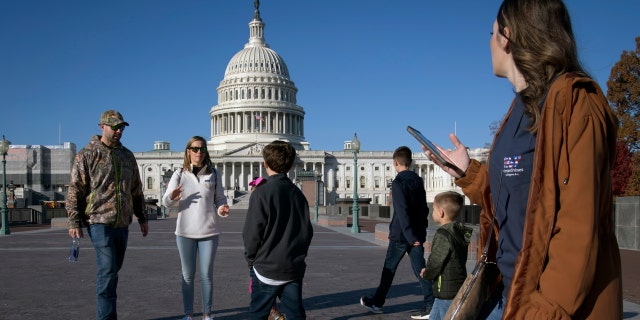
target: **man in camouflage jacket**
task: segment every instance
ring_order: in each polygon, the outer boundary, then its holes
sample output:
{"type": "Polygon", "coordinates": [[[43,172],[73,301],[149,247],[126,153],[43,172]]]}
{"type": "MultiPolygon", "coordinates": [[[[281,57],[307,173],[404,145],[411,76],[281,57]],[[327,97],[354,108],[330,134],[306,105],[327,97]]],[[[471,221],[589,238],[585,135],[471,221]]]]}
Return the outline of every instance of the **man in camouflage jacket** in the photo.
{"type": "Polygon", "coordinates": [[[128,229],[134,214],[138,219],[142,233],[145,237],[148,232],[147,215],[145,211],[142,185],[134,154],[120,143],[123,132],[128,123],[124,121],[121,114],[113,109],[103,112],[100,121],[102,135],[93,136],[88,145],[75,156],[71,174],[71,180],[66,201],[66,207],[69,218],[69,235],[73,238],[83,238],[82,226],[86,226],[95,249],[98,272],[96,285],[97,319],[116,319],[116,291],[118,279],[118,272],[122,266],[127,245],[128,229]]]}

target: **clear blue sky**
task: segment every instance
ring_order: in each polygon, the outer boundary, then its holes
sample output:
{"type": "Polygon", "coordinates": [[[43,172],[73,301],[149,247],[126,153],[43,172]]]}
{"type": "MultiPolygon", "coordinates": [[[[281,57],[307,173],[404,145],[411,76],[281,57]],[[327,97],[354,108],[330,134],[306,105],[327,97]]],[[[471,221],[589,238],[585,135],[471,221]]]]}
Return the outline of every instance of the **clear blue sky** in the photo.
{"type": "MultiPolygon", "coordinates": [[[[181,150],[188,138],[194,135],[210,136],[209,110],[218,103],[216,89],[232,56],[243,48],[249,37],[248,24],[253,16],[253,0],[0,0],[0,131],[14,144],[53,145],[63,142],[73,142],[81,149],[92,135],[99,133],[98,120],[101,112],[111,108],[119,109],[130,124],[121,141],[133,151],[149,151],[156,140],[171,141],[173,150],[181,150]]],[[[305,109],[305,137],[314,150],[336,151],[357,132],[364,151],[392,150],[403,143],[418,152],[419,146],[405,130],[407,124],[416,127],[435,142],[449,148],[448,133],[455,130],[463,143],[470,147],[481,147],[491,141],[489,124],[502,118],[513,96],[508,80],[496,78],[492,73],[489,45],[489,36],[500,0],[431,1],[421,0],[325,0],[262,0],[260,8],[267,44],[282,56],[298,89],[298,104],[305,109]]],[[[618,61],[623,50],[635,50],[635,37],[640,35],[640,0],[567,0],[582,60],[587,69],[605,90],[611,67],[618,61]]]]}

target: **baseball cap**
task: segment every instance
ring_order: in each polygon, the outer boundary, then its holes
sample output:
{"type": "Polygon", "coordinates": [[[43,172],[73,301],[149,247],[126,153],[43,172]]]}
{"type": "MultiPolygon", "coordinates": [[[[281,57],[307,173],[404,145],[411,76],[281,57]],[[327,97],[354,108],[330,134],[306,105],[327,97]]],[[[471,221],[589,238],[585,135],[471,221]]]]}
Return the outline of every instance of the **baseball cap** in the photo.
{"type": "Polygon", "coordinates": [[[129,126],[130,125],[126,122],[125,122],[122,116],[118,111],[114,110],[108,110],[104,112],[103,112],[100,118],[100,124],[105,124],[111,126],[115,126],[121,124],[125,124],[123,125],[129,126]]]}
{"type": "Polygon", "coordinates": [[[265,181],[267,180],[261,177],[258,177],[256,178],[249,183],[249,186],[256,186],[260,185],[263,181],[265,181]]]}

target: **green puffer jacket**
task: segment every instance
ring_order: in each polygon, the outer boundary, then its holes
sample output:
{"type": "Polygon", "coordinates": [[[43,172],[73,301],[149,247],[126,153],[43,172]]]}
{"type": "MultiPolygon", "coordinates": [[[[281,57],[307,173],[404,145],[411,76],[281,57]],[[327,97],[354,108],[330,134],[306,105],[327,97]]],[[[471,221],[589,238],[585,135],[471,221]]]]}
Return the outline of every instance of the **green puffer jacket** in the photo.
{"type": "Polygon", "coordinates": [[[468,246],[472,233],[472,229],[459,222],[451,222],[440,227],[436,232],[433,238],[431,251],[426,266],[426,271],[424,275],[424,280],[433,280],[433,293],[435,298],[450,300],[454,298],[467,276],[466,265],[468,250],[468,246]]]}

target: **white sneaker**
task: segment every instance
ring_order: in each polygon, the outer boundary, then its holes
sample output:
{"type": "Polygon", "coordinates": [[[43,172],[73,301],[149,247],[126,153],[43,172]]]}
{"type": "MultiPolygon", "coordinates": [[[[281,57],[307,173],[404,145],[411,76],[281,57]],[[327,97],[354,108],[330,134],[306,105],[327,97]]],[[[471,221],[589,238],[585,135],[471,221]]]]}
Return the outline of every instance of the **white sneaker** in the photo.
{"type": "Polygon", "coordinates": [[[428,311],[417,312],[410,315],[411,319],[429,319],[430,315],[430,310],[428,311]]]}
{"type": "Polygon", "coordinates": [[[211,320],[215,319],[212,317],[214,316],[208,315],[204,317],[203,316],[203,320],[211,320]]]}

